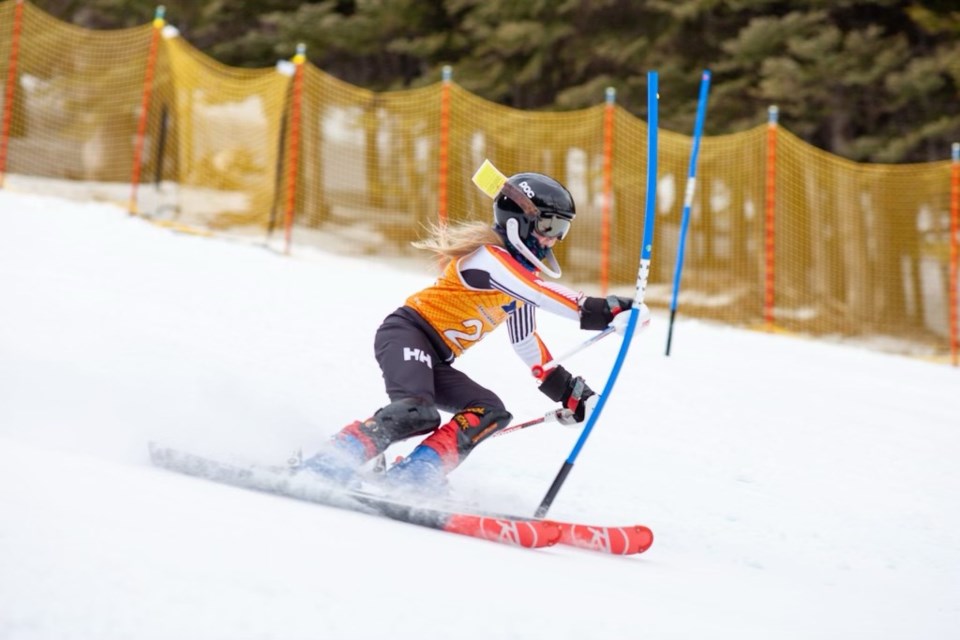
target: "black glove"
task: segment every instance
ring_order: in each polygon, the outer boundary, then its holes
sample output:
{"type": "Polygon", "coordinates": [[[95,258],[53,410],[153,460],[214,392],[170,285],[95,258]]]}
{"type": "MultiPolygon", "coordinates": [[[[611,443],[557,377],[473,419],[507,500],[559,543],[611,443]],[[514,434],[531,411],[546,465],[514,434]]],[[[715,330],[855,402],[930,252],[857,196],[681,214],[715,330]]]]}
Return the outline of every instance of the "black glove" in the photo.
{"type": "Polygon", "coordinates": [[[611,295],[605,298],[593,297],[587,297],[582,300],[580,311],[580,328],[586,330],[602,330],[606,328],[617,314],[632,307],[633,299],[611,295]]]}
{"type": "Polygon", "coordinates": [[[586,401],[595,394],[586,384],[582,377],[574,377],[561,366],[557,366],[544,377],[539,389],[552,400],[559,402],[566,408],[571,410],[576,421],[581,422],[585,419],[586,401]]]}

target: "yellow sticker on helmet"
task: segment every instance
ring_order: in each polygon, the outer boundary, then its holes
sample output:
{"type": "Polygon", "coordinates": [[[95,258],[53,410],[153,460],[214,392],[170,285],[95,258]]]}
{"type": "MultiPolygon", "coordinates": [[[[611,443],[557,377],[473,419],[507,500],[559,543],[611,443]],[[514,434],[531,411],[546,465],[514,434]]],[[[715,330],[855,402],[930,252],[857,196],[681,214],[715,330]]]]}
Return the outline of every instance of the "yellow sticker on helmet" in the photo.
{"type": "Polygon", "coordinates": [[[473,182],[486,194],[491,198],[495,198],[497,196],[507,179],[487,158],[482,164],[472,177],[473,182]]]}

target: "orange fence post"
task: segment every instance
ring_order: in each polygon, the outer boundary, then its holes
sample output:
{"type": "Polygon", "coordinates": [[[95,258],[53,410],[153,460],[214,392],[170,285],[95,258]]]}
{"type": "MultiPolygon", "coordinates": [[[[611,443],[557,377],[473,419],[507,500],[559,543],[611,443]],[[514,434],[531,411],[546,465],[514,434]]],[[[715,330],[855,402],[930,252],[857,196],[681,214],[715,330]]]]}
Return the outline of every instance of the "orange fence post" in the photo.
{"type": "Polygon", "coordinates": [[[773,310],[774,304],[774,259],[775,237],[774,233],[776,189],[776,145],[778,122],[778,107],[774,105],[769,107],[768,117],[766,184],[765,211],[765,280],[764,303],[764,322],[767,330],[772,330],[774,318],[773,310]]]}
{"type": "Polygon", "coordinates": [[[6,168],[8,148],[16,84],[20,36],[22,28],[23,0],[17,0],[15,10],[12,30],[10,54],[2,117],[2,129],[0,129],[0,188],[3,188],[6,168]]]}
{"type": "Polygon", "coordinates": [[[606,296],[609,282],[610,242],[610,215],[612,203],[612,162],[614,131],[614,122],[616,90],[612,87],[607,87],[605,94],[606,103],[604,113],[603,140],[603,189],[601,211],[601,228],[600,275],[601,295],[606,296]]]}
{"type": "Polygon", "coordinates": [[[960,347],[960,303],[958,289],[960,285],[960,277],[958,277],[958,244],[960,244],[960,143],[953,143],[952,148],[951,183],[950,270],[949,286],[950,290],[950,320],[951,352],[953,366],[958,366],[960,347]]]}
{"type": "Polygon", "coordinates": [[[442,76],[443,81],[441,89],[440,116],[439,163],[438,172],[438,215],[440,224],[446,224],[448,213],[448,177],[449,165],[448,161],[449,145],[450,105],[450,86],[452,75],[452,68],[448,65],[443,67],[442,76]]]}
{"type": "Polygon", "coordinates": [[[142,157],[149,115],[150,103],[160,35],[165,25],[165,6],[157,6],[153,23],[153,30],[145,73],[141,105],[134,151],[131,181],[131,194],[128,209],[130,215],[138,214],[137,195],[142,165],[142,157]]]}
{"type": "Polygon", "coordinates": [[[292,60],[295,66],[292,93],[287,171],[287,181],[285,215],[284,221],[285,233],[285,245],[284,254],[289,255],[291,250],[292,230],[294,215],[297,174],[299,169],[299,154],[303,73],[303,67],[306,60],[305,51],[305,45],[301,43],[297,45],[296,53],[292,60]]]}

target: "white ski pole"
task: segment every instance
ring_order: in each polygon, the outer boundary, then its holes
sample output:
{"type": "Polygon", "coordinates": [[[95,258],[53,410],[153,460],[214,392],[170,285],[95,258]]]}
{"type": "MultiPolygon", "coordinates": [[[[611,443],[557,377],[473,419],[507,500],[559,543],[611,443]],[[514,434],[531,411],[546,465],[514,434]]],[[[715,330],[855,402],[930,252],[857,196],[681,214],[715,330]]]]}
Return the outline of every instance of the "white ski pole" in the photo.
{"type": "Polygon", "coordinates": [[[497,437],[519,430],[547,422],[552,422],[557,421],[562,423],[573,416],[573,412],[569,409],[565,408],[559,408],[550,411],[542,416],[517,424],[512,425],[500,431],[495,432],[492,437],[497,437]]]}
{"type": "Polygon", "coordinates": [[[534,365],[531,369],[532,374],[540,380],[545,372],[556,366],[562,361],[564,361],[576,354],[615,332],[614,326],[609,326],[582,343],[570,351],[541,365],[534,365]]]}

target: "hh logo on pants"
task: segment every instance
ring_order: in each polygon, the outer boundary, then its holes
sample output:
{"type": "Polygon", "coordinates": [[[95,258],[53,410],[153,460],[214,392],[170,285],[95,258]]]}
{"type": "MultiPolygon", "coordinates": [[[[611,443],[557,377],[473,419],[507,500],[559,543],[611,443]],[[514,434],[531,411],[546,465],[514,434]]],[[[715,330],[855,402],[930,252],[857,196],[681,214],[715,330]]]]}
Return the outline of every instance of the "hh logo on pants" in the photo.
{"type": "Polygon", "coordinates": [[[419,361],[425,363],[428,367],[432,369],[432,360],[430,355],[423,352],[418,348],[403,348],[404,357],[404,361],[412,361],[410,360],[419,361]]]}

